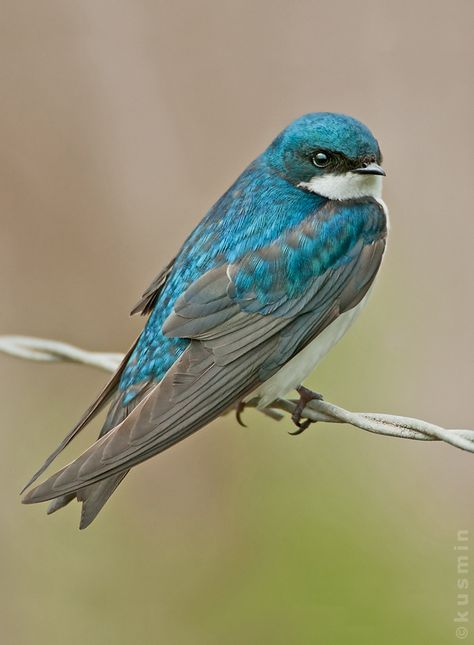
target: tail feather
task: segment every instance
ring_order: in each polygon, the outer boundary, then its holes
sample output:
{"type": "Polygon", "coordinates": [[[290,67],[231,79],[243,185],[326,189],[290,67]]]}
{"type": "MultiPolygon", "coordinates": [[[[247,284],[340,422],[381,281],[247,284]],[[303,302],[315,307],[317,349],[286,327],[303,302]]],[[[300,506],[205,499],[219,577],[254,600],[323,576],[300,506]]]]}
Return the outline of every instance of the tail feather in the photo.
{"type": "Polygon", "coordinates": [[[52,500],[48,506],[47,511],[47,515],[51,514],[64,507],[77,497],[75,493],[71,493],[69,494],[63,495],[59,497],[52,500]]]}
{"type": "MultiPolygon", "coordinates": [[[[34,474],[20,492],[20,495],[35,482],[56,458],[82,430],[105,406],[117,390],[121,375],[129,360],[138,342],[138,337],[124,357],[116,371],[95,400],[84,413],[77,423],[62,441],[59,445],[48,457],[42,465],[34,474]]],[[[106,422],[99,436],[101,436],[113,426],[110,425],[111,415],[109,411],[106,422]]],[[[71,501],[70,499],[53,510],[57,510],[71,501]]],[[[113,404],[111,409],[116,409],[117,405],[113,404]]]]}
{"type": "Polygon", "coordinates": [[[110,477],[97,483],[78,490],[75,495],[82,504],[81,516],[79,528],[84,530],[93,521],[112,494],[128,472],[128,470],[110,477]]]}
{"type": "MultiPolygon", "coordinates": [[[[48,458],[27,484],[22,491],[26,490],[46,469],[70,442],[106,404],[113,396],[113,401],[99,435],[100,439],[123,420],[148,391],[151,383],[142,383],[133,402],[128,405],[123,405],[123,393],[117,390],[121,374],[129,359],[138,341],[135,341],[116,372],[95,401],[88,409],[58,447],[48,458]]],[[[63,508],[75,499],[82,503],[80,529],[86,528],[95,518],[120,483],[129,471],[125,471],[77,491],[61,495],[56,498],[52,499],[47,509],[47,514],[51,514],[63,508]]]]}
{"type": "Polygon", "coordinates": [[[83,529],[90,525],[96,517],[117,487],[129,471],[124,472],[110,477],[95,484],[93,484],[74,493],[65,494],[52,500],[47,509],[47,515],[54,513],[67,505],[77,497],[77,501],[82,502],[81,518],[79,528],[83,529]]]}
{"type": "MultiPolygon", "coordinates": [[[[64,507],[75,499],[82,503],[81,517],[79,528],[83,529],[90,525],[113,493],[129,471],[127,470],[76,491],[61,495],[50,502],[46,514],[51,514],[64,507]]],[[[152,386],[152,383],[141,384],[140,390],[133,402],[123,406],[123,393],[117,392],[109,410],[105,421],[99,435],[99,439],[109,432],[125,419],[130,412],[147,393],[152,386]]]]}

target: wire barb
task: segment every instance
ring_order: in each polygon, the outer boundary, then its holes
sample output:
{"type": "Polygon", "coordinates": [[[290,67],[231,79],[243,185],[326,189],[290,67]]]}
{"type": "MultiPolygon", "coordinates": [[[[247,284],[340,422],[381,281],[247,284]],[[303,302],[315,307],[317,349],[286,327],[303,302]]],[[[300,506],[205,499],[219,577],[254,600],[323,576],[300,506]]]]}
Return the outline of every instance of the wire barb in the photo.
{"type": "MultiPolygon", "coordinates": [[[[421,441],[441,441],[463,450],[474,453],[474,430],[462,429],[447,429],[419,419],[388,414],[365,412],[352,412],[327,401],[315,399],[308,402],[300,417],[310,422],[345,423],[369,432],[381,435],[421,441]]],[[[114,373],[123,358],[123,354],[87,351],[64,342],[23,336],[0,336],[0,352],[28,360],[44,362],[71,362],[90,366],[114,373]]],[[[294,415],[298,402],[285,399],[278,399],[261,412],[275,419],[281,418],[281,411],[294,415]]],[[[255,407],[256,403],[251,401],[245,407],[255,407]]]]}

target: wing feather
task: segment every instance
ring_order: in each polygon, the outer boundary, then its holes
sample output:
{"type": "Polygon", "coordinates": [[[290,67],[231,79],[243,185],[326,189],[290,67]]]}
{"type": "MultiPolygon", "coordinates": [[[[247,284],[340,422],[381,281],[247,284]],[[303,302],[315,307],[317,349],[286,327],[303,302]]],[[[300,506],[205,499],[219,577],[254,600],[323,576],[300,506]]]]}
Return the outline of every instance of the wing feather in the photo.
{"type": "Polygon", "coordinates": [[[237,289],[238,272],[253,261],[246,256],[241,262],[211,270],[198,280],[176,301],[174,310],[162,328],[167,335],[192,339],[187,348],[164,377],[123,421],[84,452],[80,457],[27,494],[23,501],[27,503],[42,501],[83,489],[108,477],[115,476],[182,440],[224,412],[237,401],[248,395],[312,340],[341,313],[353,307],[364,297],[378,270],[385,246],[386,227],[381,225],[377,234],[371,239],[358,238],[348,251],[323,272],[315,275],[305,284],[305,288],[282,300],[281,286],[288,277],[288,254],[273,262],[271,271],[278,271],[273,301],[270,297],[258,307],[259,298],[257,276],[251,283],[247,292],[237,289]]]}
{"type": "Polygon", "coordinates": [[[132,308],[130,315],[134,315],[139,313],[144,316],[152,311],[167,280],[173,268],[176,258],[173,258],[159,274],[155,278],[147,289],[145,290],[137,304],[132,308]]]}
{"type": "MultiPolygon", "coordinates": [[[[46,459],[40,468],[34,474],[29,481],[24,487],[21,492],[22,493],[33,483],[38,479],[49,466],[89,422],[104,408],[116,391],[122,373],[136,346],[138,338],[133,344],[122,360],[116,371],[95,400],[84,413],[76,424],[64,438],[58,446],[46,459]]],[[[54,512],[55,508],[51,508],[50,512],[54,512]]]]}

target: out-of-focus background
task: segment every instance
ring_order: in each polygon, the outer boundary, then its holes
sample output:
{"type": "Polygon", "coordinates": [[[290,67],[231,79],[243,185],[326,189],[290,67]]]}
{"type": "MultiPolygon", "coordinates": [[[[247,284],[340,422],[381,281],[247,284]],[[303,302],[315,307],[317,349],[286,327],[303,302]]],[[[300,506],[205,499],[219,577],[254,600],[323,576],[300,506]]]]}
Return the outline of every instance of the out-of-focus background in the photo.
{"type": "MultiPolygon", "coordinates": [[[[287,123],[304,112],[322,110],[347,112],[366,122],[380,140],[387,172],[385,196],[391,212],[390,246],[375,293],[357,325],[324,362],[310,384],[344,407],[413,415],[451,427],[473,427],[473,212],[468,195],[472,186],[472,5],[471,1],[345,2],[245,0],[188,2],[87,0],[79,2],[1,0],[0,43],[0,282],[1,288],[0,333],[23,334],[64,340],[94,350],[125,351],[144,323],[127,317],[133,303],[217,197],[287,123]]],[[[377,437],[343,426],[316,425],[297,439],[287,435],[290,426],[246,411],[247,430],[226,417],[133,472],[88,531],[79,532],[77,503],[47,519],[44,506],[23,507],[17,491],[93,399],[107,376],[84,366],[32,364],[0,355],[1,607],[2,642],[14,645],[165,643],[169,645],[274,644],[455,644],[457,531],[469,530],[474,549],[474,457],[449,447],[377,437]]],[[[94,440],[94,427],[67,452],[63,464],[94,440]]]]}

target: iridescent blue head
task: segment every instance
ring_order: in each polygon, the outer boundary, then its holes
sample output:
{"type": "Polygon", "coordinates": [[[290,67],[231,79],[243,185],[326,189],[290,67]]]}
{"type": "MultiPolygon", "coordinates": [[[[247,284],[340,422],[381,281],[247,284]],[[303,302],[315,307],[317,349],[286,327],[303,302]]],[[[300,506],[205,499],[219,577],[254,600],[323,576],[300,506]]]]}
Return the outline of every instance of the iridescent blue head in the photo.
{"type": "Polygon", "coordinates": [[[382,178],[385,173],[381,166],[381,152],[377,141],[368,128],[356,119],[342,114],[322,112],[305,115],[294,121],[277,137],[263,154],[262,159],[270,170],[275,172],[303,190],[317,193],[331,199],[347,199],[366,196],[380,197],[382,178]]]}

